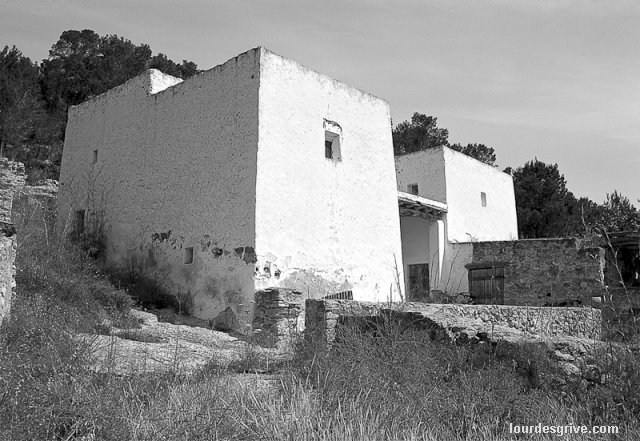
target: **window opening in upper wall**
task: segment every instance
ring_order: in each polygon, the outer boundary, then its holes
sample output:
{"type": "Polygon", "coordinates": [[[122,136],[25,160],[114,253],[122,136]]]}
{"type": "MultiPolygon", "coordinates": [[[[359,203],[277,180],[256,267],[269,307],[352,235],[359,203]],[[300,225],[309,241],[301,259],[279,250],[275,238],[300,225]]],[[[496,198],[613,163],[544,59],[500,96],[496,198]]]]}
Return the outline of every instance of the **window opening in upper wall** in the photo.
{"type": "Polygon", "coordinates": [[[186,249],[185,247],[184,258],[184,264],[191,264],[193,263],[194,253],[194,248],[192,247],[187,247],[186,249]]]}
{"type": "Polygon", "coordinates": [[[415,195],[418,195],[419,193],[418,184],[411,184],[407,186],[408,193],[415,195]]]}
{"type": "Polygon", "coordinates": [[[329,131],[325,131],[325,158],[330,159],[334,161],[341,161],[340,140],[340,135],[329,131]]]}
{"type": "Polygon", "coordinates": [[[487,205],[486,193],[485,192],[481,192],[481,203],[482,207],[486,207],[487,205]]]}
{"type": "Polygon", "coordinates": [[[97,163],[98,159],[98,150],[93,150],[93,156],[92,163],[95,164],[97,163]]]}

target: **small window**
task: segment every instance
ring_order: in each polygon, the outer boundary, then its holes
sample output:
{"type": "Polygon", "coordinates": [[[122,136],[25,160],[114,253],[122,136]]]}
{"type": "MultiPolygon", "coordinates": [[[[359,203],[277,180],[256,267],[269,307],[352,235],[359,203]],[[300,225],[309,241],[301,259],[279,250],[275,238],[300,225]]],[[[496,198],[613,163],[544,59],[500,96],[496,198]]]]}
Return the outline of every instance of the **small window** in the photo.
{"type": "Polygon", "coordinates": [[[334,161],[341,161],[340,140],[340,135],[335,133],[331,132],[325,130],[325,158],[330,159],[334,161]]]}
{"type": "Polygon", "coordinates": [[[95,164],[97,163],[98,159],[98,150],[93,150],[93,156],[92,163],[95,164]]]}
{"type": "Polygon", "coordinates": [[[481,192],[481,205],[482,207],[486,207],[487,205],[486,193],[485,192],[481,192]]]}
{"type": "Polygon", "coordinates": [[[75,213],[75,218],[74,233],[75,231],[76,236],[80,237],[84,233],[85,221],[85,211],[84,209],[82,210],[77,210],[75,213]]]}
{"type": "Polygon", "coordinates": [[[194,248],[192,247],[186,247],[184,253],[184,264],[191,264],[193,263],[194,253],[194,248]]]}
{"type": "Polygon", "coordinates": [[[332,159],[333,157],[333,152],[332,141],[328,140],[325,140],[325,157],[329,159],[332,159]]]}
{"type": "Polygon", "coordinates": [[[408,190],[408,193],[415,195],[419,195],[418,184],[411,184],[407,186],[408,190]]]}

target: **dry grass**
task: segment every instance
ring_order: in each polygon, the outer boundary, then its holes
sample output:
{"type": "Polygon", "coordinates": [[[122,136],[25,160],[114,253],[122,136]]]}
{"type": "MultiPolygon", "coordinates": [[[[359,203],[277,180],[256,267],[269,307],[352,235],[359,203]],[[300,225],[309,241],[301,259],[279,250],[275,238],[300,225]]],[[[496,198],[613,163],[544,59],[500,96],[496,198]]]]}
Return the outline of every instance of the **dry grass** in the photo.
{"type": "MultiPolygon", "coordinates": [[[[266,385],[263,376],[241,376],[211,367],[188,379],[175,375],[142,375],[127,377],[96,373],[86,368],[90,351],[74,338],[74,333],[99,329],[105,318],[124,321],[129,296],[113,287],[93,261],[78,254],[74,249],[59,245],[43,246],[36,236],[26,235],[20,244],[18,263],[18,289],[11,317],[0,330],[0,440],[422,440],[509,440],[508,424],[556,424],[619,425],[620,436],[562,436],[561,440],[588,439],[640,439],[640,358],[636,352],[621,350],[604,351],[599,362],[608,379],[604,385],[556,390],[540,388],[531,376],[544,374],[545,363],[527,371],[517,371],[509,360],[499,358],[485,346],[459,347],[431,342],[418,332],[405,332],[392,322],[383,322],[374,333],[344,327],[337,343],[327,352],[299,343],[294,360],[279,367],[276,384],[266,385]]],[[[242,362],[242,370],[263,369],[263,361],[249,349],[242,362]]],[[[559,439],[554,434],[536,439],[559,439]]]]}

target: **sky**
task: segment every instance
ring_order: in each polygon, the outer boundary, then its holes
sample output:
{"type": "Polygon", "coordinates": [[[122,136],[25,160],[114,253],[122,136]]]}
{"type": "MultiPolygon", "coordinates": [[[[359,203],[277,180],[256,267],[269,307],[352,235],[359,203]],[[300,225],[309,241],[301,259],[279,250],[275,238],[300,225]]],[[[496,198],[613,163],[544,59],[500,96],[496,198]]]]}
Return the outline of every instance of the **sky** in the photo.
{"type": "Polygon", "coordinates": [[[117,34],[138,44],[145,43],[176,61],[193,60],[200,69],[209,69],[253,47],[264,46],[279,54],[389,101],[394,126],[417,112],[438,117],[438,126],[449,129],[449,142],[482,143],[495,149],[499,167],[518,167],[535,158],[558,165],[570,191],[600,203],[616,188],[639,208],[640,190],[640,3],[635,0],[418,0],[414,1],[244,0],[0,0],[0,46],[15,45],[35,62],[48,57],[48,51],[65,29],[91,29],[100,34],[117,34]]]}

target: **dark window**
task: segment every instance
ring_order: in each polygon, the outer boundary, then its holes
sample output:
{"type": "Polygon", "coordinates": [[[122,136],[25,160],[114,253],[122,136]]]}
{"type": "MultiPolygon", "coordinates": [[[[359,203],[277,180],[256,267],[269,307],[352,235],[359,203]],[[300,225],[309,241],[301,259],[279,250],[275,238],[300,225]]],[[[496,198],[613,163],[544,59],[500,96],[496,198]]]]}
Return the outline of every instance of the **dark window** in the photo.
{"type": "Polygon", "coordinates": [[[418,186],[418,184],[412,184],[408,185],[408,193],[415,195],[418,195],[419,191],[418,186]]]}
{"type": "Polygon", "coordinates": [[[335,133],[325,130],[325,158],[333,160],[335,162],[341,162],[341,143],[340,134],[335,133]]]}
{"type": "Polygon", "coordinates": [[[333,142],[330,140],[325,140],[325,157],[329,159],[333,159],[333,142]]]}
{"type": "Polygon", "coordinates": [[[93,153],[93,158],[92,163],[95,164],[97,163],[98,159],[98,150],[94,150],[93,153]]]}
{"type": "Polygon", "coordinates": [[[487,205],[486,193],[482,192],[481,193],[481,203],[482,207],[486,207],[487,205]]]}
{"type": "Polygon", "coordinates": [[[191,264],[193,263],[194,253],[194,248],[192,247],[187,247],[186,249],[185,247],[184,260],[184,264],[191,264]]]}
{"type": "Polygon", "coordinates": [[[427,301],[430,293],[429,270],[429,265],[425,263],[423,264],[408,264],[409,276],[409,284],[407,296],[407,301],[427,301]]]}

